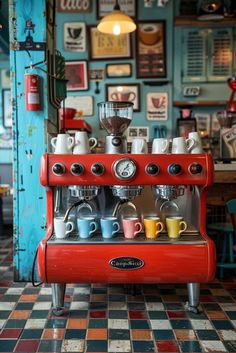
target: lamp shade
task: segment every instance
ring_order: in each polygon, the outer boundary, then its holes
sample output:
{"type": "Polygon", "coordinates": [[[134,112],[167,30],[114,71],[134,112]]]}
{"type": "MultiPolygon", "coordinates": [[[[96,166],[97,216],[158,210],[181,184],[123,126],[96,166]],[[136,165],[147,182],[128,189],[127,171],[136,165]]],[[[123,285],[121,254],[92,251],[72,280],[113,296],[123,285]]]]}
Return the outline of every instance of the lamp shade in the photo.
{"type": "Polygon", "coordinates": [[[132,19],[123,12],[119,10],[114,10],[114,11],[102,18],[97,27],[98,31],[102,32],[102,33],[119,35],[120,34],[129,33],[135,31],[136,27],[136,25],[132,19]]]}

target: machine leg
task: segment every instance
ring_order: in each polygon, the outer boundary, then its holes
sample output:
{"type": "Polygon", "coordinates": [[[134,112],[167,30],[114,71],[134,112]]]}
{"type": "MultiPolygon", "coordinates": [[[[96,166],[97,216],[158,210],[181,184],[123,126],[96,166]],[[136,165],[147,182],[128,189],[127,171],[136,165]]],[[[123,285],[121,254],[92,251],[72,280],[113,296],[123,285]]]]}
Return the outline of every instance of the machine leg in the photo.
{"type": "Polygon", "coordinates": [[[53,314],[58,316],[63,315],[64,311],[64,297],[66,288],[66,284],[54,283],[51,284],[52,290],[52,308],[53,314]]]}
{"type": "Polygon", "coordinates": [[[200,288],[200,284],[198,283],[189,283],[187,284],[188,292],[188,301],[186,304],[186,309],[191,312],[198,314],[199,312],[198,308],[199,304],[200,288]]]}

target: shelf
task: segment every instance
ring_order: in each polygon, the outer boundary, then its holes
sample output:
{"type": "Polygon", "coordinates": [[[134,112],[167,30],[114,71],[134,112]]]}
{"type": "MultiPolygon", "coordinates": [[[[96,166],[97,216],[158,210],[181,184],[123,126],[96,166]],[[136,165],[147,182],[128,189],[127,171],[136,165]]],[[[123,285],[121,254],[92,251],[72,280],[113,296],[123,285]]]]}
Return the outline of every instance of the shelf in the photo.
{"type": "Polygon", "coordinates": [[[176,16],[174,22],[175,26],[201,26],[216,27],[235,26],[236,26],[236,18],[225,18],[221,20],[209,20],[205,21],[201,20],[198,20],[196,16],[178,16],[177,18],[176,16]]]}
{"type": "Polygon", "coordinates": [[[227,101],[223,101],[217,100],[218,101],[210,100],[212,101],[209,100],[205,101],[174,101],[173,104],[176,107],[184,107],[188,106],[195,107],[208,107],[221,106],[225,106],[227,103],[227,101]]]}

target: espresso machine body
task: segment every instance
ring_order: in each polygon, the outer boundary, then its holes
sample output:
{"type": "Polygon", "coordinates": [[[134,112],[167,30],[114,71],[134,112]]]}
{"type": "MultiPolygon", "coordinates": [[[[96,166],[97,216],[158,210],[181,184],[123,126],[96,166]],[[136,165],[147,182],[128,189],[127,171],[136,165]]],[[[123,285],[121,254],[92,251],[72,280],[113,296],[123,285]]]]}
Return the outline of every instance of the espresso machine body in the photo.
{"type": "MultiPolygon", "coordinates": [[[[48,224],[46,237],[41,241],[38,251],[38,265],[39,275],[42,281],[52,283],[69,283],[73,282],[88,283],[186,283],[195,282],[199,283],[208,282],[214,278],[215,270],[215,251],[213,243],[208,237],[205,230],[206,200],[207,187],[212,184],[213,167],[211,158],[208,154],[190,155],[178,155],[178,163],[176,163],[176,156],[171,154],[155,155],[150,154],[140,155],[125,154],[121,155],[114,154],[66,155],[45,154],[42,158],[41,165],[41,184],[47,187],[47,203],[48,209],[47,220],[48,224]],[[126,240],[121,233],[115,238],[104,240],[99,231],[90,239],[80,239],[76,232],[71,236],[65,239],[56,239],[53,230],[54,204],[54,189],[71,185],[86,186],[96,185],[103,188],[114,186],[145,186],[150,192],[151,186],[166,185],[185,186],[185,194],[176,198],[189,225],[187,233],[176,242],[171,242],[165,232],[155,240],[147,240],[143,234],[133,240],[126,240]],[[130,169],[134,168],[133,175],[129,181],[121,180],[118,174],[122,167],[123,163],[130,164],[130,169]],[[79,164],[83,166],[84,174],[77,176],[71,173],[72,165],[79,164]],[[64,175],[57,175],[53,171],[57,165],[63,166],[64,175]],[[103,172],[96,175],[91,171],[99,170],[98,165],[103,172]],[[154,165],[158,168],[158,173],[153,173],[154,165]],[[177,169],[179,174],[174,174],[177,169]]],[[[154,208],[150,209],[150,202],[142,202],[142,196],[137,196],[137,210],[143,215],[157,212],[157,203],[152,203],[154,208]]],[[[105,200],[108,206],[111,199],[105,200]]],[[[149,196],[153,197],[153,191],[149,196]]]]}
{"type": "Polygon", "coordinates": [[[85,154],[44,154],[41,159],[40,174],[41,184],[46,187],[47,203],[47,230],[45,238],[39,243],[37,257],[38,273],[42,282],[52,283],[52,297],[54,314],[60,315],[63,311],[64,296],[66,283],[119,283],[123,284],[146,283],[187,283],[189,297],[188,310],[198,312],[200,284],[214,279],[216,262],[214,242],[207,236],[205,227],[206,217],[206,196],[208,187],[213,184],[213,161],[209,154],[174,154],[170,153],[158,154],[144,152],[127,154],[126,141],[123,134],[132,119],[132,102],[106,102],[99,105],[100,122],[108,132],[104,154],[89,153],[85,154]],[[145,217],[160,216],[163,226],[158,236],[150,239],[144,231],[131,239],[124,237],[124,231],[118,222],[115,236],[104,237],[102,233],[102,218],[108,216],[120,219],[129,213],[133,214],[145,223],[145,217]],[[164,226],[165,218],[171,215],[182,215],[187,225],[187,229],[177,240],[170,239],[164,226]],[[79,228],[81,219],[75,211],[92,214],[101,228],[94,229],[91,237],[84,238],[79,228]],[[56,234],[54,227],[54,217],[59,214],[63,227],[68,224],[72,227],[74,222],[78,227],[71,231],[69,235],[61,239],[56,234]]]}

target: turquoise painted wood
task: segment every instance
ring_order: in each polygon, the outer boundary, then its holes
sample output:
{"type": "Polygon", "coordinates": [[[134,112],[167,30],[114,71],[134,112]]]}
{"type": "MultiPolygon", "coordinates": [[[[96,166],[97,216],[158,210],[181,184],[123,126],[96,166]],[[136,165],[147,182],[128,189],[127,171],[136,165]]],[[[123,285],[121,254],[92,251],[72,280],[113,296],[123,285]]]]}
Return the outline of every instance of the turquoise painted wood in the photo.
{"type": "MultiPolygon", "coordinates": [[[[31,277],[32,265],[36,247],[39,241],[44,236],[45,216],[45,191],[41,186],[39,182],[39,164],[41,155],[45,152],[45,122],[48,107],[47,100],[47,82],[46,75],[42,70],[36,70],[42,81],[41,93],[42,105],[42,110],[37,112],[26,112],[25,107],[24,76],[26,66],[44,60],[44,52],[37,51],[11,50],[10,55],[10,64],[12,75],[13,115],[14,149],[13,153],[14,163],[14,250],[15,280],[20,281],[29,281],[31,277]]],[[[42,42],[46,41],[45,0],[38,0],[26,1],[17,0],[11,2],[10,12],[11,34],[10,42],[12,46],[15,40],[20,41],[25,41],[25,21],[30,17],[35,25],[34,41],[42,42]],[[11,21],[12,18],[16,18],[16,22],[11,21]],[[16,38],[12,37],[14,32],[16,38]]],[[[46,65],[42,65],[42,69],[46,69],[46,65]]]]}

